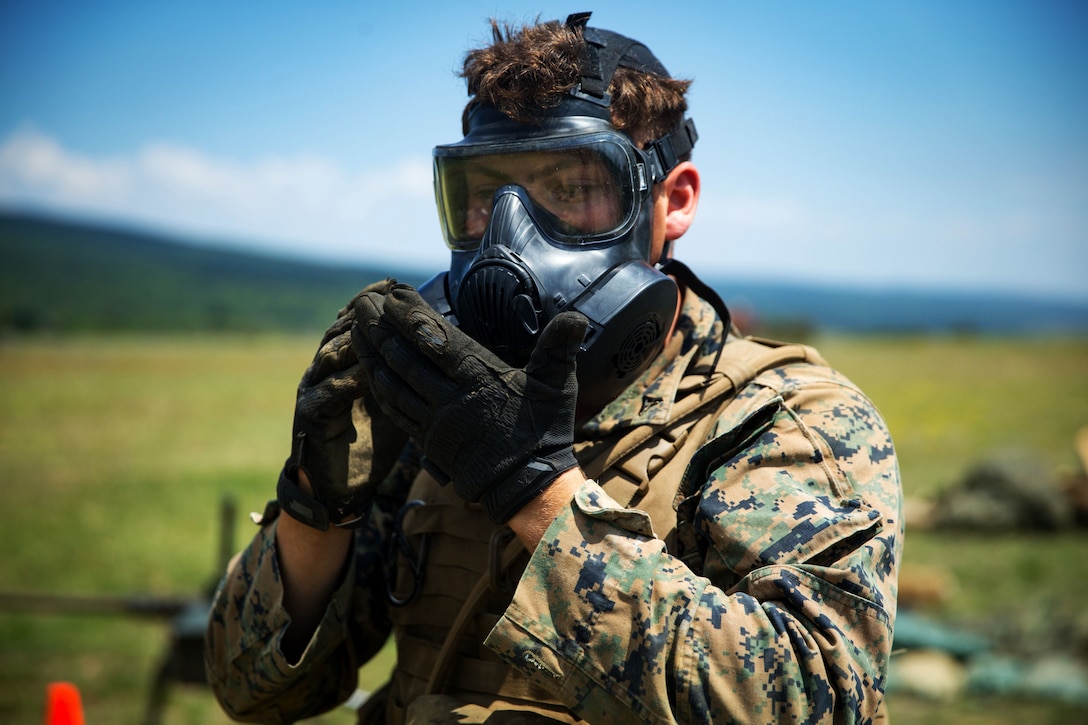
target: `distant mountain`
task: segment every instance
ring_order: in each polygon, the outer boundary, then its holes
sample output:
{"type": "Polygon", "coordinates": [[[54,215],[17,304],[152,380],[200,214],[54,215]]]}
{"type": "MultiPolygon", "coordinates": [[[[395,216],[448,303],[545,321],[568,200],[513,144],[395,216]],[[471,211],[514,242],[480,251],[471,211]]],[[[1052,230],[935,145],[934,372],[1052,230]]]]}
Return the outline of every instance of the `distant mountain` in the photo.
{"type": "Polygon", "coordinates": [[[708,283],[719,291],[736,315],[749,316],[753,324],[788,325],[814,329],[862,333],[901,333],[920,332],[1004,334],[1088,333],[1088,303],[1011,294],[899,289],[882,290],[751,282],[742,280],[708,279],[708,283]]]}
{"type": "MultiPolygon", "coordinates": [[[[425,277],[407,265],[402,270],[316,263],[190,243],[151,234],[30,216],[0,213],[0,330],[47,331],[137,331],[206,330],[243,331],[323,331],[338,309],[362,286],[389,274],[414,285],[425,277]]],[[[725,278],[707,278],[707,283],[717,289],[746,330],[796,339],[814,331],[903,333],[912,332],[988,333],[1088,332],[1088,304],[1006,295],[892,290],[879,291],[755,282],[725,278]]]]}
{"type": "MultiPolygon", "coordinates": [[[[324,330],[342,305],[367,283],[383,278],[387,270],[321,264],[198,245],[145,233],[31,217],[0,214],[0,328],[27,330],[201,330],[268,331],[324,330]]],[[[397,278],[415,285],[423,281],[418,274],[405,274],[397,278]]]]}

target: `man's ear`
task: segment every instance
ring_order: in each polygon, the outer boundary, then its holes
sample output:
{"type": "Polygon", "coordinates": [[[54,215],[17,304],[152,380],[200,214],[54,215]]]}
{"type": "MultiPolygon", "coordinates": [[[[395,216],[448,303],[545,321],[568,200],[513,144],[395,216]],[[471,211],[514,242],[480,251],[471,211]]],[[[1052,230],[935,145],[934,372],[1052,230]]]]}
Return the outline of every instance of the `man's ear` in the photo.
{"type": "Polygon", "coordinates": [[[685,161],[676,166],[664,180],[664,190],[667,200],[667,211],[665,221],[665,240],[672,241],[678,239],[687,231],[694,219],[700,194],[701,184],[699,172],[692,162],[685,161]]]}

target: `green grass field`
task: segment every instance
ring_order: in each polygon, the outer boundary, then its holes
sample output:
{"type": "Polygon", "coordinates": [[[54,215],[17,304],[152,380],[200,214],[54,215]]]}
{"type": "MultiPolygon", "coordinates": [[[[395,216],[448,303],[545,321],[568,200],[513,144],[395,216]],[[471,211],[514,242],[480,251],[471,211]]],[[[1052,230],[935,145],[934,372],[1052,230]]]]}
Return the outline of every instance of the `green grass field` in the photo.
{"type": "MultiPolygon", "coordinates": [[[[212,585],[219,558],[219,503],[227,494],[237,500],[237,545],[252,534],[247,515],[269,499],[289,438],[294,386],[312,354],[313,340],[278,337],[173,336],[12,339],[0,343],[0,508],[0,589],[71,594],[198,594],[212,585]]],[[[864,387],[885,415],[898,445],[907,495],[929,497],[955,482],[969,464],[1000,450],[1025,450],[1056,470],[1074,469],[1073,433],[1088,422],[1088,340],[895,339],[831,338],[816,342],[825,357],[864,387]]],[[[153,673],[168,644],[171,629],[164,620],[0,611],[0,723],[40,723],[47,682],[66,679],[80,686],[89,725],[140,722],[153,673]]],[[[1088,600],[1088,538],[1084,534],[988,536],[915,531],[907,535],[905,567],[944,567],[957,583],[952,598],[937,615],[984,629],[987,623],[1030,612],[1076,616],[1088,600]]],[[[1075,722],[1081,714],[1051,702],[982,697],[942,704],[896,695],[891,702],[895,723],[1075,722]]],[[[165,723],[227,723],[207,689],[180,686],[170,691],[165,723]]],[[[365,674],[363,686],[376,686],[389,663],[381,662],[365,674]]],[[[353,721],[342,709],[318,721],[332,723],[353,721]]]]}

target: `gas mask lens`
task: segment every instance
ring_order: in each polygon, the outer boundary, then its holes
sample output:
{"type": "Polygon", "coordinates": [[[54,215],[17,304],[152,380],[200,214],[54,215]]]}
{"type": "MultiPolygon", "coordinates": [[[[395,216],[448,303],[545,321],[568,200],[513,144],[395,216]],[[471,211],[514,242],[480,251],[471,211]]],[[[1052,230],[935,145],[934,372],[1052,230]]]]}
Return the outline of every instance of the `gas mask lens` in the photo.
{"type": "Polygon", "coordinates": [[[488,225],[495,193],[504,186],[513,185],[523,188],[530,200],[530,212],[549,237],[560,243],[582,244],[609,240],[635,217],[639,190],[645,186],[640,176],[641,167],[633,162],[630,151],[615,139],[606,135],[589,138],[555,140],[551,143],[537,141],[518,144],[437,147],[435,151],[435,172],[437,200],[447,244],[455,250],[471,250],[478,246],[488,225]]]}

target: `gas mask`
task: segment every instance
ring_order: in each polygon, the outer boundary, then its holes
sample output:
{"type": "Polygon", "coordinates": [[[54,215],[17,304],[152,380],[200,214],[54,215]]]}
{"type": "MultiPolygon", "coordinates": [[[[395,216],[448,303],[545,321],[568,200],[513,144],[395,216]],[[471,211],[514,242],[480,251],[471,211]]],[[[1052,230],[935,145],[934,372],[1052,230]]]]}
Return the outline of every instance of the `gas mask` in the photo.
{"type": "Polygon", "coordinates": [[[558,312],[572,310],[582,313],[590,323],[577,362],[580,406],[596,411],[635,380],[662,350],[678,306],[678,287],[673,280],[649,262],[652,238],[652,186],[663,179],[697,139],[693,123],[687,118],[677,130],[641,150],[611,125],[606,96],[603,103],[577,90],[533,124],[513,121],[489,106],[477,106],[469,116],[464,140],[434,148],[435,194],[444,235],[451,252],[450,269],[425,282],[419,292],[437,311],[512,366],[526,365],[541,330],[558,312]]]}

